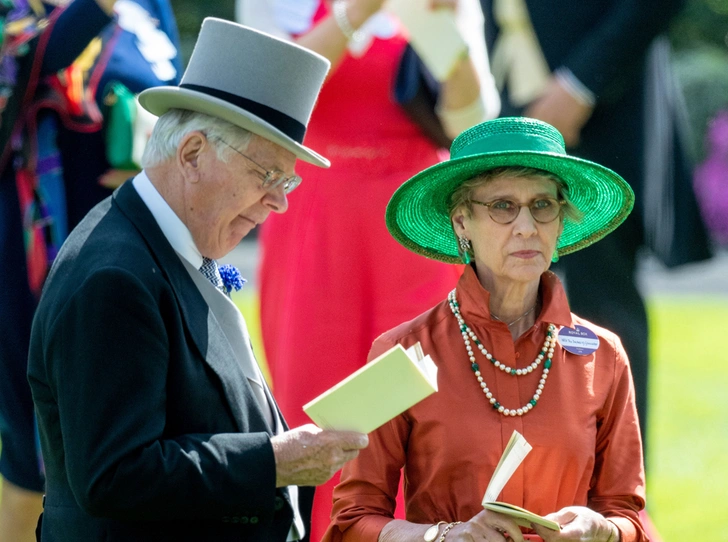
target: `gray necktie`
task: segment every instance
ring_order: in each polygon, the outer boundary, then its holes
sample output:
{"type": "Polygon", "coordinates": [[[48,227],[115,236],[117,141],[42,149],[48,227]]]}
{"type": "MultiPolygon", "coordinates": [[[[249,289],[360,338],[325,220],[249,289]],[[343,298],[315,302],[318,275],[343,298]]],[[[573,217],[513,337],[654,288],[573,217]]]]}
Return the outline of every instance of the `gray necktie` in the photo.
{"type": "Polygon", "coordinates": [[[225,293],[222,280],[218,269],[217,262],[214,260],[203,256],[203,263],[199,270],[212,284],[222,292],[225,293]]]}

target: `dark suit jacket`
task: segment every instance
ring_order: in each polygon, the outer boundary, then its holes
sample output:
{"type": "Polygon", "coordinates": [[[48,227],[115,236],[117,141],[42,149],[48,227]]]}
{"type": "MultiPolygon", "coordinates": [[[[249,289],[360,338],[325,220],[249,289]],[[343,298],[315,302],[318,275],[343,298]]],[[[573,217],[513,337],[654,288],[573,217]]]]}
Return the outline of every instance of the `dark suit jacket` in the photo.
{"type": "Polygon", "coordinates": [[[33,325],[29,363],[29,377],[37,412],[47,479],[42,541],[194,541],[285,540],[293,519],[288,490],[275,489],[276,469],[270,438],[272,432],[229,345],[192,280],[131,183],[127,183],[96,207],[68,238],[48,278],[33,325]]]}
{"type": "MultiPolygon", "coordinates": [[[[583,129],[580,146],[569,151],[578,156],[595,161],[620,173],[634,189],[636,197],[635,212],[630,224],[632,253],[645,242],[641,229],[643,198],[645,127],[645,93],[647,52],[655,37],[666,30],[670,21],[683,5],[683,0],[525,0],[536,35],[550,69],[567,68],[588,88],[596,94],[597,102],[592,116],[583,129]]],[[[671,202],[676,208],[672,247],[668,253],[658,252],[658,256],[669,266],[702,260],[710,256],[706,231],[699,214],[692,188],[692,169],[685,142],[677,132],[671,135],[675,138],[672,169],[675,178],[664,181],[672,183],[670,191],[682,195],[671,202]]],[[[493,13],[493,0],[481,0],[486,22],[486,41],[491,52],[499,32],[493,13]]],[[[521,111],[509,105],[507,88],[503,94],[503,116],[520,115],[521,111]]]]}

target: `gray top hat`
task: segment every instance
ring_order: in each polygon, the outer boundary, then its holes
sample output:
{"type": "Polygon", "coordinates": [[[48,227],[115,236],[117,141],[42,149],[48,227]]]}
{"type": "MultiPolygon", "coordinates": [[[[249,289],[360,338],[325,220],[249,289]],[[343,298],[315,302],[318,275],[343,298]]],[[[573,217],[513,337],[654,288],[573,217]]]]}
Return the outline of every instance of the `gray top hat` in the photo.
{"type": "Polygon", "coordinates": [[[158,116],[173,108],[192,110],[220,118],[246,129],[287,149],[300,159],[321,167],[330,167],[330,161],[302,144],[311,113],[330,65],[327,59],[307,49],[242,25],[215,18],[205,18],[194,50],[179,86],[156,87],[143,91],[139,96],[140,103],[145,109],[158,116]]]}

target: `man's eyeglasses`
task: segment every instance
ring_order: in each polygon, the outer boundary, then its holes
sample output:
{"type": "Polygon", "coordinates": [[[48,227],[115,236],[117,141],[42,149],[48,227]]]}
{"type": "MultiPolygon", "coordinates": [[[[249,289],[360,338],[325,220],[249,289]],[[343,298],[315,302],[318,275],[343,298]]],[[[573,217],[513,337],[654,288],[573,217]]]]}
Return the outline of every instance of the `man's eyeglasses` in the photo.
{"type": "Polygon", "coordinates": [[[216,138],[222,143],[251,162],[261,170],[256,172],[263,181],[262,185],[265,190],[271,192],[282,186],[285,194],[291,193],[295,188],[301,184],[302,178],[298,175],[292,175],[288,176],[283,172],[276,169],[268,170],[240,151],[221,139],[216,138]]]}
{"type": "Polygon", "coordinates": [[[491,218],[496,222],[500,224],[508,224],[514,221],[518,217],[521,207],[527,207],[535,221],[541,223],[549,223],[556,219],[561,213],[561,208],[566,202],[563,200],[558,200],[554,198],[537,198],[528,203],[522,204],[510,200],[500,199],[489,202],[484,202],[471,200],[473,203],[487,207],[491,218]]]}

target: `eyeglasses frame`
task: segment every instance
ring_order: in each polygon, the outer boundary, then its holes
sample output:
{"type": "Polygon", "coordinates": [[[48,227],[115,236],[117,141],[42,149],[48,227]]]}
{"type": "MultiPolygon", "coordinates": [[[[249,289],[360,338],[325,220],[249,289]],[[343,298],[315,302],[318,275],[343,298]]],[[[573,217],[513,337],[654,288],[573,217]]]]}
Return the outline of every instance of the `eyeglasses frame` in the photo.
{"type": "Polygon", "coordinates": [[[517,219],[520,214],[521,208],[527,207],[533,219],[540,224],[547,224],[552,222],[558,218],[561,214],[561,208],[567,203],[566,200],[550,197],[536,197],[528,203],[519,203],[509,199],[501,198],[496,199],[489,202],[482,202],[477,200],[471,199],[470,202],[488,208],[490,218],[495,222],[499,224],[505,225],[513,223],[517,219]],[[533,214],[531,206],[536,201],[545,199],[555,201],[559,206],[559,212],[555,215],[553,219],[544,222],[537,219],[533,214]],[[510,221],[506,222],[500,222],[493,217],[491,207],[493,204],[502,201],[507,201],[518,206],[518,211],[510,221]]]}
{"type": "Polygon", "coordinates": [[[290,194],[293,190],[301,184],[302,180],[301,176],[295,174],[288,176],[281,171],[276,169],[268,170],[259,164],[251,158],[222,139],[218,137],[216,139],[258,167],[261,171],[256,171],[263,182],[262,187],[267,191],[273,191],[282,185],[286,195],[290,194]],[[279,181],[273,184],[273,180],[276,175],[282,175],[279,181]],[[286,188],[287,184],[292,184],[292,187],[286,188]]]}

